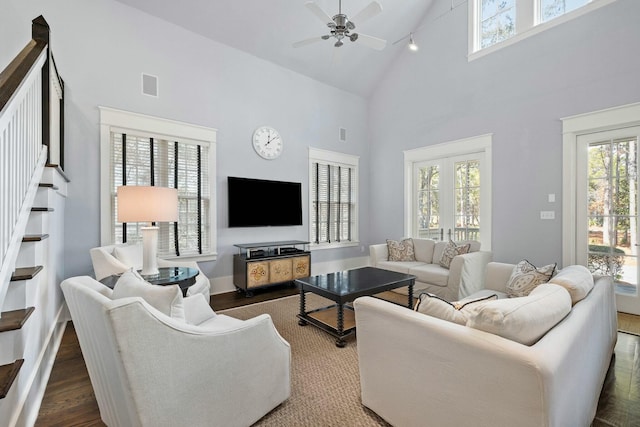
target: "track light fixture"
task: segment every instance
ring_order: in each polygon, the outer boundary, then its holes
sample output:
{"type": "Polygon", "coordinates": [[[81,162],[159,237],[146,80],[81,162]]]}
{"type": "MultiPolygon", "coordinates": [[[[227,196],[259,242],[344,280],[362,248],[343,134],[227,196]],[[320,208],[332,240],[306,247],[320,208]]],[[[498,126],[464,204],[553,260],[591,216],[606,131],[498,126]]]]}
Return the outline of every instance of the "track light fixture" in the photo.
{"type": "Polygon", "coordinates": [[[410,40],[408,46],[409,50],[413,51],[417,51],[419,49],[418,45],[414,42],[413,35],[413,33],[410,33],[410,40]]]}

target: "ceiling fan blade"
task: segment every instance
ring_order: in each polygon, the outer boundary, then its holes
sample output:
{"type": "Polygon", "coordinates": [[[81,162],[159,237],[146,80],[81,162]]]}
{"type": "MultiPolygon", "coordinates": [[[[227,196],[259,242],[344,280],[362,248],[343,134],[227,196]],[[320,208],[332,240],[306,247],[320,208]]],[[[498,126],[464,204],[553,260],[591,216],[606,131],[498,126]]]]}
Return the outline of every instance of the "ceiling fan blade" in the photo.
{"type": "Polygon", "coordinates": [[[315,37],[306,39],[293,43],[292,47],[296,48],[300,47],[317,42],[318,41],[323,40],[322,36],[317,36],[315,37]]]}
{"type": "Polygon", "coordinates": [[[324,23],[326,24],[331,23],[333,22],[333,18],[330,16],[324,11],[313,1],[307,1],[305,4],[306,7],[324,23]]]}
{"type": "Polygon", "coordinates": [[[382,8],[381,4],[376,1],[373,1],[367,6],[355,15],[348,20],[358,25],[382,12],[382,8]]]}
{"type": "Polygon", "coordinates": [[[355,42],[359,43],[376,50],[382,50],[386,47],[387,41],[382,39],[367,35],[359,33],[358,32],[358,36],[355,42]]]}

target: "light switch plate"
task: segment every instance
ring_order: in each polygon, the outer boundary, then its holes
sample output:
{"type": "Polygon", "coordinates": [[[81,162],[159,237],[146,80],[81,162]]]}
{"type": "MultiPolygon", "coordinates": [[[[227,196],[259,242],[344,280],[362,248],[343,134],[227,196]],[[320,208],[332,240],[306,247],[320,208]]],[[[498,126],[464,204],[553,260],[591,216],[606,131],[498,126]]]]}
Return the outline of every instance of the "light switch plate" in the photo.
{"type": "Polygon", "coordinates": [[[540,214],[540,219],[555,219],[555,211],[541,211],[540,214]]]}

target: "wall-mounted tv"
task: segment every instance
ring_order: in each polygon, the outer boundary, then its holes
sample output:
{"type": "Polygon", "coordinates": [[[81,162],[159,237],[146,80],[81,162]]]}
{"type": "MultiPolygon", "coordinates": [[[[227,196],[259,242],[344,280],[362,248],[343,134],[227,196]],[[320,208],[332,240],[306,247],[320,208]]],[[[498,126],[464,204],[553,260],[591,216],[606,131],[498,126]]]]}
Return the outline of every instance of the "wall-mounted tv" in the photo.
{"type": "Polygon", "coordinates": [[[228,207],[229,227],[293,226],[302,225],[302,206],[301,183],[234,177],[228,176],[228,207]]]}

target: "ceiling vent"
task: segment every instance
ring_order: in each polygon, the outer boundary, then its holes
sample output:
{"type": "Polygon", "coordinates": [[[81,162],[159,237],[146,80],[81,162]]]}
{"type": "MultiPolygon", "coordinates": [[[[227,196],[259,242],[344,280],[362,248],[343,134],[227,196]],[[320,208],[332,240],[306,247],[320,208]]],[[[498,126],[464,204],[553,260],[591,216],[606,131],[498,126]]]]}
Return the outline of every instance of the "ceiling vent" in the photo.
{"type": "Polygon", "coordinates": [[[142,73],[142,93],[149,96],[158,97],[158,77],[156,76],[146,74],[142,73]]]}

